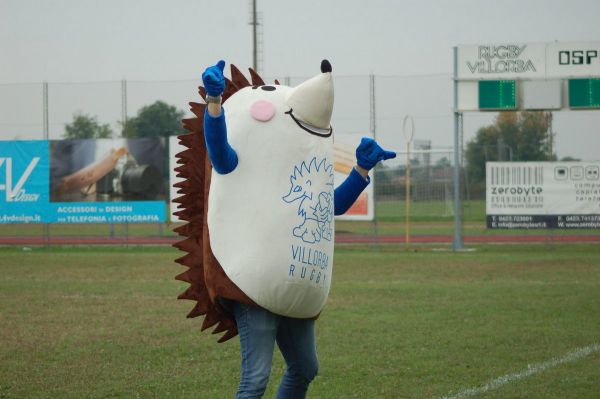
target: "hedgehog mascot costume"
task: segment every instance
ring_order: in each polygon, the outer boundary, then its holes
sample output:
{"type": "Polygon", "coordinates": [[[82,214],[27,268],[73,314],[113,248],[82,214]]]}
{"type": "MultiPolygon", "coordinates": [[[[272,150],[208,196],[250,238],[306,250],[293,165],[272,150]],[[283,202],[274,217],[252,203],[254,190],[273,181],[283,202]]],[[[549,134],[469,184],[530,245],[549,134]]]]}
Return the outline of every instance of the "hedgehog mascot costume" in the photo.
{"type": "Polygon", "coordinates": [[[205,316],[201,330],[217,325],[213,333],[225,332],[219,343],[240,334],[242,362],[242,378],[237,397],[261,397],[268,381],[275,341],[286,360],[287,367],[277,398],[302,398],[317,371],[314,323],[326,303],[332,278],[334,235],[334,216],[345,213],[369,182],[368,172],[380,161],[395,157],[395,153],[383,150],[373,139],[363,138],[356,151],[357,164],[344,182],[334,189],[333,150],[334,135],[330,124],[334,97],[330,62],[321,62],[321,73],[295,87],[267,84],[250,68],[251,82],[232,64],[230,80],[223,76],[224,60],[206,69],[202,76],[204,86],[198,90],[205,103],[189,103],[196,118],[184,119],[184,127],[192,133],[179,136],[180,143],[188,149],[178,154],[178,176],[184,179],[177,184],[180,208],[176,215],[188,223],[176,228],[176,232],[187,238],[173,245],[188,254],[175,261],[189,268],[175,278],[191,284],[178,298],[197,301],[188,317],[205,316]]]}

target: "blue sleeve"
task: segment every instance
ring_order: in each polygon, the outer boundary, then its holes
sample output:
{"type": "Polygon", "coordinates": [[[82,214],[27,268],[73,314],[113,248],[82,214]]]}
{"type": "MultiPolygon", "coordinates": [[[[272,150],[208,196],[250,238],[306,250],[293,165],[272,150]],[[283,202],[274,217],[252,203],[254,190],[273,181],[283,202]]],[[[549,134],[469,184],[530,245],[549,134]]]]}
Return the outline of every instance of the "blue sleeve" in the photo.
{"type": "Polygon", "coordinates": [[[367,186],[370,182],[370,178],[365,179],[364,177],[353,168],[349,176],[335,189],[334,196],[334,211],[335,215],[342,215],[349,209],[356,200],[360,194],[367,186]]]}
{"type": "Polygon", "coordinates": [[[214,169],[220,174],[226,174],[232,172],[236,167],[238,163],[238,158],[236,152],[229,144],[227,140],[227,130],[225,120],[224,110],[222,107],[220,116],[213,117],[209,114],[208,109],[205,110],[204,119],[204,133],[205,141],[209,158],[214,169]]]}

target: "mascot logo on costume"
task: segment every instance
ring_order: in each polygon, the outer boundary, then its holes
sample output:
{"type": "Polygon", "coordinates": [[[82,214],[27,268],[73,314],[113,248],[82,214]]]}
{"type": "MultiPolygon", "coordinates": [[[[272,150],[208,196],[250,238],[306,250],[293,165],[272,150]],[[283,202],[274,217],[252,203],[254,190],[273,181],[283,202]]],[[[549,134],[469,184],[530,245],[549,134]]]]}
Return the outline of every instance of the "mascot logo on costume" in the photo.
{"type": "Polygon", "coordinates": [[[324,158],[318,162],[316,156],[309,163],[304,162],[294,167],[293,173],[290,177],[290,190],[282,199],[289,204],[297,202],[298,209],[297,213],[301,218],[301,223],[293,228],[293,235],[306,243],[317,243],[322,240],[331,241],[332,237],[332,224],[334,212],[333,199],[333,165],[324,158]],[[325,187],[327,191],[321,191],[317,192],[313,190],[313,184],[317,179],[326,181],[325,187]]]}

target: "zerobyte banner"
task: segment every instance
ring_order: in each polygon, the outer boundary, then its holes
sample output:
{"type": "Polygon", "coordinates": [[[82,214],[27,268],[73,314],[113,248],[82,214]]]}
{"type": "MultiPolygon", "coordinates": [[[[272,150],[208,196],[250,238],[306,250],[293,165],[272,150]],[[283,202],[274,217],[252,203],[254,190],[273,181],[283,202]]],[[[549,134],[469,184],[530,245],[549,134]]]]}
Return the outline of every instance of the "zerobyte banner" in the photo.
{"type": "Polygon", "coordinates": [[[23,141],[0,141],[0,223],[110,223],[163,222],[165,218],[164,188],[167,184],[163,180],[164,158],[160,156],[165,152],[160,139],[105,139],[101,140],[23,141]]]}
{"type": "Polygon", "coordinates": [[[495,229],[528,228],[560,228],[571,229],[578,228],[593,229],[600,228],[600,162],[487,162],[486,167],[486,201],[487,227],[495,229]]]}

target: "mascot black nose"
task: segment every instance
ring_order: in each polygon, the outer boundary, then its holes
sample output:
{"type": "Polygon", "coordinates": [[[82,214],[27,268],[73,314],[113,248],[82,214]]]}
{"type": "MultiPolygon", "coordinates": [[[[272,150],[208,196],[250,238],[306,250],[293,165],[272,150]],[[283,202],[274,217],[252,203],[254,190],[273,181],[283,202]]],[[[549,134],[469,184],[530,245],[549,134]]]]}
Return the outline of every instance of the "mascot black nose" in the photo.
{"type": "Polygon", "coordinates": [[[329,61],[325,59],[321,61],[321,68],[320,68],[322,73],[332,72],[332,67],[329,61]]]}

